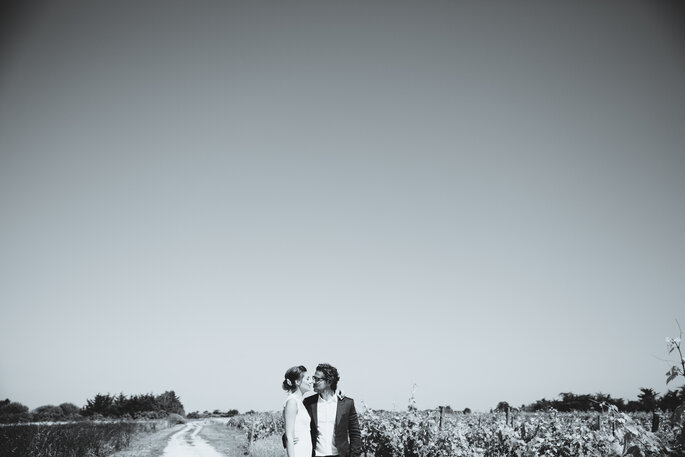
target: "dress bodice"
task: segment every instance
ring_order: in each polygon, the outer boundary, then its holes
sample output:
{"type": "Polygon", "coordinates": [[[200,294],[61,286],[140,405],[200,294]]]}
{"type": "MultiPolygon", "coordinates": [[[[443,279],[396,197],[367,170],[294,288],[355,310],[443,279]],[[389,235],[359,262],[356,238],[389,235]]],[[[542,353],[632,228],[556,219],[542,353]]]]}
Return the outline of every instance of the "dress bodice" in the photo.
{"type": "Polygon", "coordinates": [[[296,402],[297,410],[294,427],[294,436],[297,437],[297,442],[294,446],[296,455],[288,457],[311,457],[312,451],[312,446],[310,430],[310,426],[311,420],[308,412],[301,399],[295,393],[291,393],[287,398],[284,404],[284,408],[288,401],[292,400],[296,402]]]}

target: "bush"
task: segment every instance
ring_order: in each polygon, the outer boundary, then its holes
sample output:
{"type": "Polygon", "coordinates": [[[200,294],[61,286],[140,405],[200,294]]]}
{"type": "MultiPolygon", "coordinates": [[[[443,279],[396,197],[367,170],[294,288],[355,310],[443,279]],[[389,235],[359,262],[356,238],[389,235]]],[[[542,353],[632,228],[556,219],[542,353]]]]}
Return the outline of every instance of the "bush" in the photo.
{"type": "Polygon", "coordinates": [[[29,413],[28,407],[18,402],[11,402],[8,400],[4,400],[0,406],[0,423],[7,423],[28,422],[32,419],[29,413]]]}
{"type": "Polygon", "coordinates": [[[64,419],[64,411],[59,406],[49,405],[45,405],[34,409],[32,413],[34,421],[58,421],[64,419]]]}
{"type": "Polygon", "coordinates": [[[11,414],[17,414],[28,413],[28,407],[20,403],[16,402],[6,402],[8,403],[3,402],[4,404],[0,408],[0,415],[11,414]]]}
{"type": "Polygon", "coordinates": [[[187,420],[178,414],[173,413],[168,415],[167,420],[170,426],[171,425],[183,424],[187,423],[187,420]]]}
{"type": "Polygon", "coordinates": [[[150,420],[159,419],[163,419],[167,417],[167,413],[162,411],[146,411],[142,412],[136,413],[134,415],[135,420],[136,419],[150,420]]]}
{"type": "Polygon", "coordinates": [[[63,403],[58,406],[61,408],[63,413],[65,417],[73,417],[80,416],[80,408],[72,403],[63,403]]]}

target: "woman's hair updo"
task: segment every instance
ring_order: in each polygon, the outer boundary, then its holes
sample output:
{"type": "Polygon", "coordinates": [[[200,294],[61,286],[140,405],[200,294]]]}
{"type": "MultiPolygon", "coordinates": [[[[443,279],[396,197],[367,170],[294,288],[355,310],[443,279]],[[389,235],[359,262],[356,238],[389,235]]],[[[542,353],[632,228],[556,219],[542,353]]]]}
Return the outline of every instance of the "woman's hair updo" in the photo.
{"type": "Polygon", "coordinates": [[[283,390],[291,392],[295,392],[297,388],[296,382],[302,379],[303,375],[307,371],[305,367],[300,365],[292,367],[286,371],[282,385],[283,390]]]}

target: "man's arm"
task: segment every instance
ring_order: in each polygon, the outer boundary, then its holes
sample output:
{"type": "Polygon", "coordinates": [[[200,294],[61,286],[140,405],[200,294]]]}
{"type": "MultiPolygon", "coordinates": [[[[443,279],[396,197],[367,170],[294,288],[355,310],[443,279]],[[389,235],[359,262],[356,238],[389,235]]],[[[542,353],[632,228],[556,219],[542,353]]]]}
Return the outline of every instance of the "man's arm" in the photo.
{"type": "Polygon", "coordinates": [[[348,417],[348,430],[350,442],[350,456],[355,457],[361,456],[362,452],[361,436],[357,413],[354,405],[354,401],[350,398],[351,404],[350,409],[348,417]]]}
{"type": "Polygon", "coordinates": [[[313,395],[314,396],[306,397],[303,401],[306,409],[310,417],[310,438],[312,441],[312,454],[313,456],[316,445],[317,428],[314,421],[313,405],[312,405],[315,400],[319,400],[317,396],[313,395]]]}

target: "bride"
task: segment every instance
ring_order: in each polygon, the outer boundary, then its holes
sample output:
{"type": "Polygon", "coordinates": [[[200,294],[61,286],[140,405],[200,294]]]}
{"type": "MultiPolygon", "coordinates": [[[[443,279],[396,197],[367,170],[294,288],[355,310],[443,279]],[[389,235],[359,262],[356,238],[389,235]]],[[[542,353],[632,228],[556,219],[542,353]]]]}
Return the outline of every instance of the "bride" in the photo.
{"type": "Polygon", "coordinates": [[[312,378],[308,375],[304,366],[296,366],[287,370],[284,377],[282,388],[290,393],[285,402],[283,415],[285,423],[285,441],[288,457],[312,457],[312,446],[310,430],[311,419],[303,403],[303,399],[305,394],[312,389],[312,378]]]}

